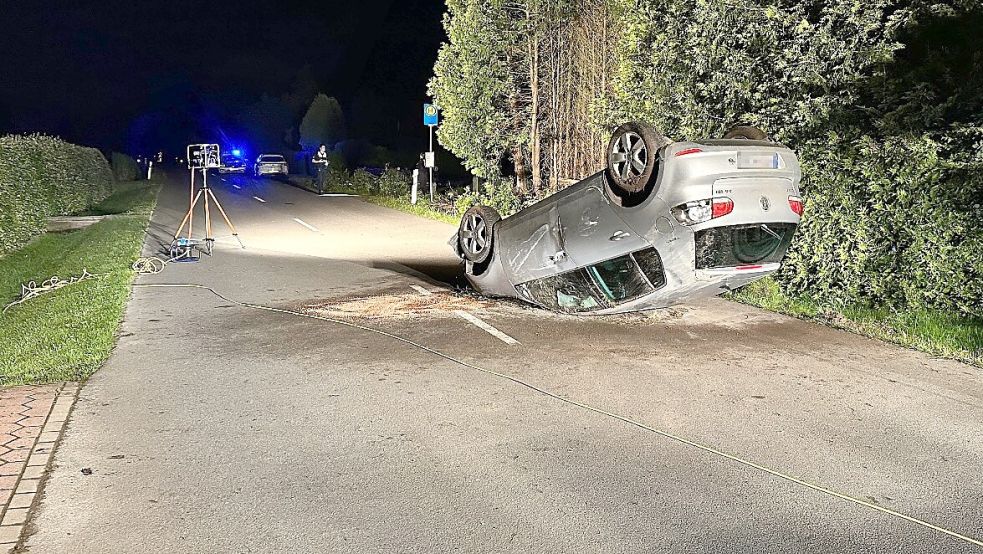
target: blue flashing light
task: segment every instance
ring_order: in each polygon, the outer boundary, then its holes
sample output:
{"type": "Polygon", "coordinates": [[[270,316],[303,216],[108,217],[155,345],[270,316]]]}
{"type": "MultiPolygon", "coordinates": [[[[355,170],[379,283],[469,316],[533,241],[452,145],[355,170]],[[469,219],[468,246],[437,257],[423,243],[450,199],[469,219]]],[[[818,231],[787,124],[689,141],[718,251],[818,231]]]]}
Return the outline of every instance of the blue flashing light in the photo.
{"type": "Polygon", "coordinates": [[[239,149],[233,149],[232,151],[232,155],[238,157],[239,157],[242,155],[242,151],[239,149]]]}

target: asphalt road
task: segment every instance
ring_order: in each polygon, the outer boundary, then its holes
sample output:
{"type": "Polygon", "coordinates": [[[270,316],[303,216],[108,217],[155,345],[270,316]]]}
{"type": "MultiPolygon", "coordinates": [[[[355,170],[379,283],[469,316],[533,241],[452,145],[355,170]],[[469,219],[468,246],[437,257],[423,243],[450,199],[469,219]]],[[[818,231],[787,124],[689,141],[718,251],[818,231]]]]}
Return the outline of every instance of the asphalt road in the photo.
{"type": "MultiPolygon", "coordinates": [[[[191,552],[978,552],[982,549],[943,530],[983,539],[983,380],[978,369],[720,300],[641,316],[578,320],[506,303],[442,294],[460,272],[447,243],[453,227],[367,204],[356,198],[320,197],[274,181],[228,178],[215,189],[247,248],[241,250],[219,223],[217,253],[195,264],[172,264],[160,275],[139,278],[114,356],[83,388],[27,544],[30,553],[191,552]],[[467,365],[386,336],[326,321],[243,307],[202,289],[145,287],[161,283],[206,285],[235,301],[331,315],[409,339],[467,365]],[[519,342],[511,345],[463,318],[461,308],[519,342]],[[870,507],[880,506],[939,527],[935,529],[870,507]],[[857,498],[870,506],[835,497],[830,490],[857,498]],[[786,475],[829,489],[817,491],[786,475]],[[432,311],[414,315],[417,301],[432,311]]],[[[165,242],[185,209],[187,186],[177,183],[163,190],[148,240],[148,252],[165,242]]]]}

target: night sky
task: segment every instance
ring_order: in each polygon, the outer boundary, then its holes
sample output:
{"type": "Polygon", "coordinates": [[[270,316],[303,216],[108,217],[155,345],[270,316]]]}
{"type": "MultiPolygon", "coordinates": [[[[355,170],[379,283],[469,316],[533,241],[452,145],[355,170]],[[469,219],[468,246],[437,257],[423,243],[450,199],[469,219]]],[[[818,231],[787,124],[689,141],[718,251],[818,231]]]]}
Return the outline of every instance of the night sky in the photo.
{"type": "Polygon", "coordinates": [[[184,0],[76,2],[18,2],[4,0],[0,25],[0,133],[37,131],[60,135],[70,141],[105,148],[127,149],[135,120],[155,113],[161,141],[169,148],[186,140],[190,124],[202,140],[219,140],[205,135],[225,129],[243,109],[267,95],[279,98],[295,89],[316,87],[342,102],[352,135],[392,148],[407,148],[426,134],[418,119],[438,46],[444,37],[440,22],[444,4],[439,0],[278,1],[194,2],[184,0]]]}

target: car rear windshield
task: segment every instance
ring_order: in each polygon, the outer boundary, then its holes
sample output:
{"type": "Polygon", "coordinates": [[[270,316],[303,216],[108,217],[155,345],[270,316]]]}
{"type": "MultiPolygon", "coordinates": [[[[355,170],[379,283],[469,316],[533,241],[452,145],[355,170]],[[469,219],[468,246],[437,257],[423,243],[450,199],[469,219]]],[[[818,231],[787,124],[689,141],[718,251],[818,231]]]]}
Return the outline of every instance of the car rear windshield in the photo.
{"type": "Polygon", "coordinates": [[[732,267],[754,264],[779,263],[783,257],[791,241],[796,225],[791,223],[769,223],[765,224],[740,225],[705,229],[696,233],[696,269],[704,269],[732,267]]]}
{"type": "Polygon", "coordinates": [[[281,156],[269,155],[265,155],[260,157],[260,162],[279,163],[284,161],[284,158],[281,156]]]}
{"type": "Polygon", "coordinates": [[[585,270],[581,269],[560,275],[544,278],[521,285],[527,296],[546,307],[555,310],[570,312],[580,312],[596,310],[603,307],[602,301],[585,270]]]}
{"type": "Polygon", "coordinates": [[[652,291],[646,279],[639,270],[630,255],[610,260],[588,267],[588,272],[594,279],[605,298],[612,303],[617,303],[643,295],[652,291]]]}
{"type": "Polygon", "coordinates": [[[525,297],[550,309],[568,312],[588,312],[623,303],[648,294],[665,285],[666,280],[660,256],[654,248],[650,248],[583,268],[519,285],[518,289],[525,297]]]}

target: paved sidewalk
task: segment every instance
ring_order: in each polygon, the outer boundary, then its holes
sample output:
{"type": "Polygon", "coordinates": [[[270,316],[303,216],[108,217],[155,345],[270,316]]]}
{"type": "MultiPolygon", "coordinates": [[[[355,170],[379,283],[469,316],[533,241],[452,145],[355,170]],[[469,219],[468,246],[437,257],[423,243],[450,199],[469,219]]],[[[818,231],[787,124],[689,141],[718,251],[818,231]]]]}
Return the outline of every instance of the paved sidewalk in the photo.
{"type": "Polygon", "coordinates": [[[78,389],[78,383],[60,383],[40,386],[23,386],[0,390],[0,552],[7,553],[14,551],[23,533],[26,521],[34,506],[45,476],[48,466],[76,397],[78,389]]]}

